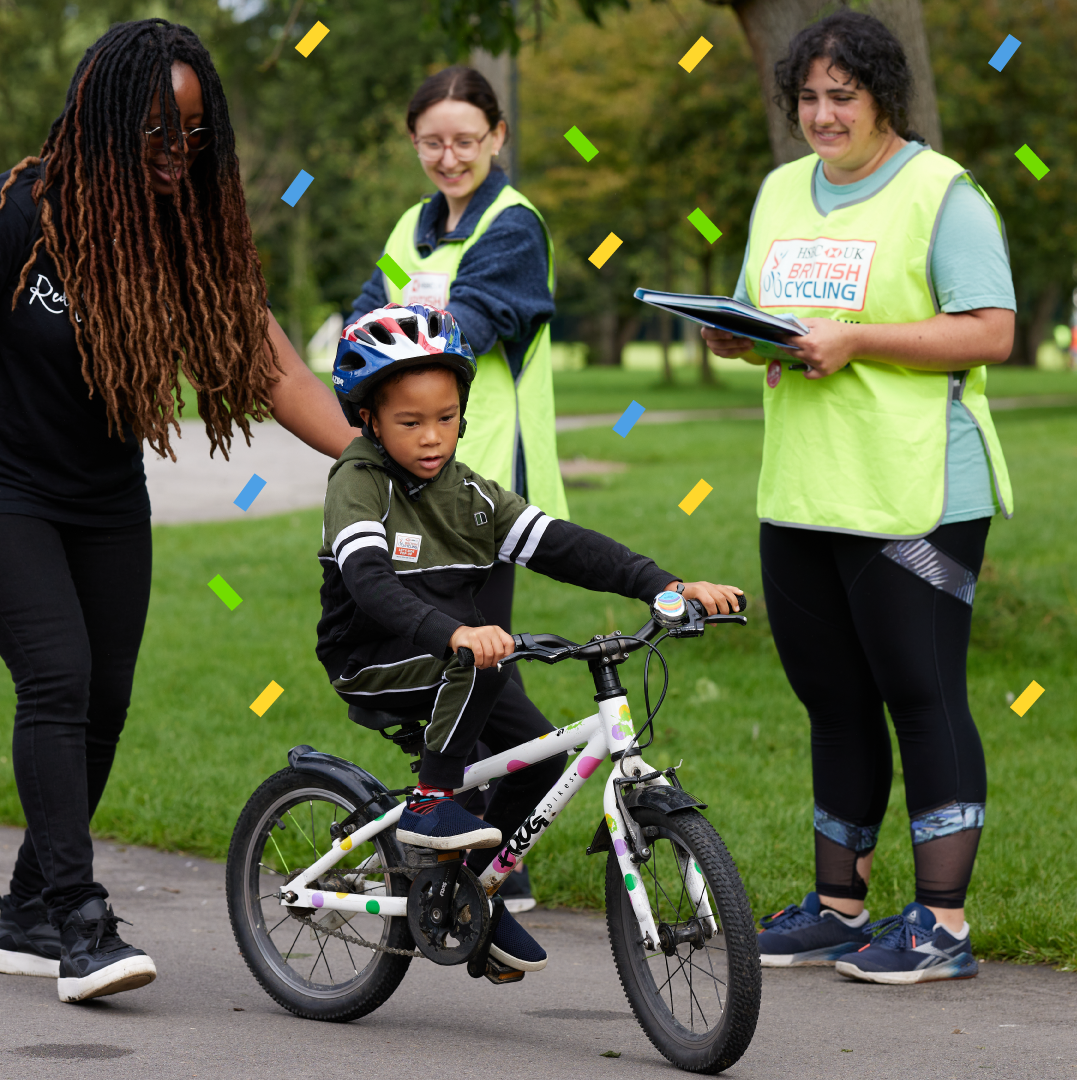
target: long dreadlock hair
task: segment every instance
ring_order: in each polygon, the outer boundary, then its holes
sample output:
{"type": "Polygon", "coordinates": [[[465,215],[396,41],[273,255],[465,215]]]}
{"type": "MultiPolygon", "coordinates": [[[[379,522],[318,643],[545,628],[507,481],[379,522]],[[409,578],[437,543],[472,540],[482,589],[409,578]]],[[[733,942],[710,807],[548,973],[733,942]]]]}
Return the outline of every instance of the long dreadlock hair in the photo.
{"type": "Polygon", "coordinates": [[[116,24],[88,49],[75,71],[61,115],[54,122],[39,156],[22,159],[0,191],[0,210],[16,177],[29,166],[43,166],[31,190],[43,230],[22,270],[12,306],[24,288],[42,243],[62,277],[89,395],[99,392],[106,403],[109,435],[129,425],[136,438],[176,460],[168,439],[184,406],[178,377],[181,369],[193,386],[213,451],[219,446],[227,459],[234,420],[250,443],[249,420],[270,416],[270,388],[280,367],[270,339],[266,288],[246,212],[234,136],[221,83],[207,50],[189,28],[159,18],[116,24]],[[180,118],[170,77],[173,61],[189,63],[199,79],[212,140],[174,181],[171,201],[157,198],[150,184],[144,131],[152,103],[159,102],[167,147],[180,137],[180,118]]]}

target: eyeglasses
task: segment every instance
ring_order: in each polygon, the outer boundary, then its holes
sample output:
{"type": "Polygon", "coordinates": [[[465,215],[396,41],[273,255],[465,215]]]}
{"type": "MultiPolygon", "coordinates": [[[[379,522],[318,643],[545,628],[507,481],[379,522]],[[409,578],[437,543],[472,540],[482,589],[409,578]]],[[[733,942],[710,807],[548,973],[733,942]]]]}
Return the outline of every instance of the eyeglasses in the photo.
{"type": "Polygon", "coordinates": [[[447,144],[438,139],[432,138],[419,139],[416,143],[419,159],[429,162],[439,161],[442,157],[446,148],[451,146],[453,153],[457,160],[464,162],[474,161],[478,156],[482,142],[492,133],[492,128],[479,138],[472,136],[460,136],[453,139],[451,143],[447,144]]]}
{"type": "MultiPolygon", "coordinates": [[[[200,127],[187,131],[182,131],[178,133],[183,140],[186,153],[194,153],[204,149],[213,139],[213,130],[208,127],[200,127]]],[[[165,147],[165,133],[163,125],[143,133],[152,151],[159,151],[165,147]]]]}

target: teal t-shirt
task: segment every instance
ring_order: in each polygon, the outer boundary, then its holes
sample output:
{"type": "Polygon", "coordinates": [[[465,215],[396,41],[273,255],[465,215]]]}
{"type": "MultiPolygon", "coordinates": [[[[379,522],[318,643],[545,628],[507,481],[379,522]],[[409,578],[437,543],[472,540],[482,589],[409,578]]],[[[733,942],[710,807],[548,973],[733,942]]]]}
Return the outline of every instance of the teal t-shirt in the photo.
{"type": "MultiPolygon", "coordinates": [[[[1017,310],[1007,250],[992,210],[977,189],[963,176],[952,189],[941,214],[931,260],[932,280],[940,308],[945,314],[990,307],[1017,310]]],[[[947,456],[947,505],[941,524],[978,519],[999,512],[982,435],[967,409],[956,401],[951,405],[950,434],[947,456]]],[[[923,145],[911,142],[874,173],[860,181],[839,186],[827,181],[820,161],[813,178],[815,199],[824,214],[847,201],[869,197],[883,187],[923,145]]],[[[749,251],[747,247],[734,295],[736,300],[751,303],[744,283],[749,251]]]]}

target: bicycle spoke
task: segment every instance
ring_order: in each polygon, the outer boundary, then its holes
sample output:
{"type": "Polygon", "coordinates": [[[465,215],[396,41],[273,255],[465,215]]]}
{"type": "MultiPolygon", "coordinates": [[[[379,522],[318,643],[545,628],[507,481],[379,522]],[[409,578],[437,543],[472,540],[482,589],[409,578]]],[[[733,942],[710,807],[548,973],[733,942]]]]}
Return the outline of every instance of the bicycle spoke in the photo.
{"type": "Polygon", "coordinates": [[[317,836],[314,820],[314,814],[313,799],[309,800],[310,805],[311,827],[312,844],[314,847],[316,858],[320,858],[320,853],[313,838],[317,836]]]}
{"type": "Polygon", "coordinates": [[[295,938],[285,954],[281,954],[290,961],[291,954],[294,950],[304,926],[300,925],[300,929],[298,930],[295,938]]]}
{"type": "Polygon", "coordinates": [[[307,837],[302,827],[298,823],[290,807],[286,812],[289,818],[303,837],[317,853],[317,850],[311,838],[307,837]]]}
{"type": "Polygon", "coordinates": [[[344,938],[344,944],[353,969],[353,973],[358,977],[359,971],[355,964],[355,962],[350,950],[350,946],[347,940],[344,938]]]}
{"type": "Polygon", "coordinates": [[[333,978],[329,966],[324,950],[326,942],[328,941],[328,935],[321,939],[319,954],[316,958],[307,981],[313,981],[313,974],[318,964],[319,958],[325,965],[331,983],[333,978]]]}
{"type": "Polygon", "coordinates": [[[259,861],[258,866],[268,872],[276,874],[279,876],[283,877],[286,876],[279,871],[274,868],[267,865],[259,861]]]}
{"type": "Polygon", "coordinates": [[[276,924],[272,928],[267,931],[267,936],[269,936],[286,921],[291,917],[290,911],[276,924]]]}
{"type": "Polygon", "coordinates": [[[285,869],[285,874],[290,874],[291,872],[286,860],[280,850],[272,831],[272,824],[268,835],[285,869]]]}

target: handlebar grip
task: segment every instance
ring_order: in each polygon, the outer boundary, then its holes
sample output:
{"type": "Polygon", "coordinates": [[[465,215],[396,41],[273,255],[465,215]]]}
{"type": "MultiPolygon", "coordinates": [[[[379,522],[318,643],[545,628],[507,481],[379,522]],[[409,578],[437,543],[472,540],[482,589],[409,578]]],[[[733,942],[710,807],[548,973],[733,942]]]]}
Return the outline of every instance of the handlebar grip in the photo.
{"type": "Polygon", "coordinates": [[[737,611],[741,612],[745,610],[747,606],[747,599],[745,595],[741,594],[738,598],[738,604],[737,611]]]}
{"type": "Polygon", "coordinates": [[[466,668],[470,668],[475,666],[475,656],[473,651],[469,648],[465,646],[460,646],[456,651],[456,656],[461,667],[466,668]]]}

